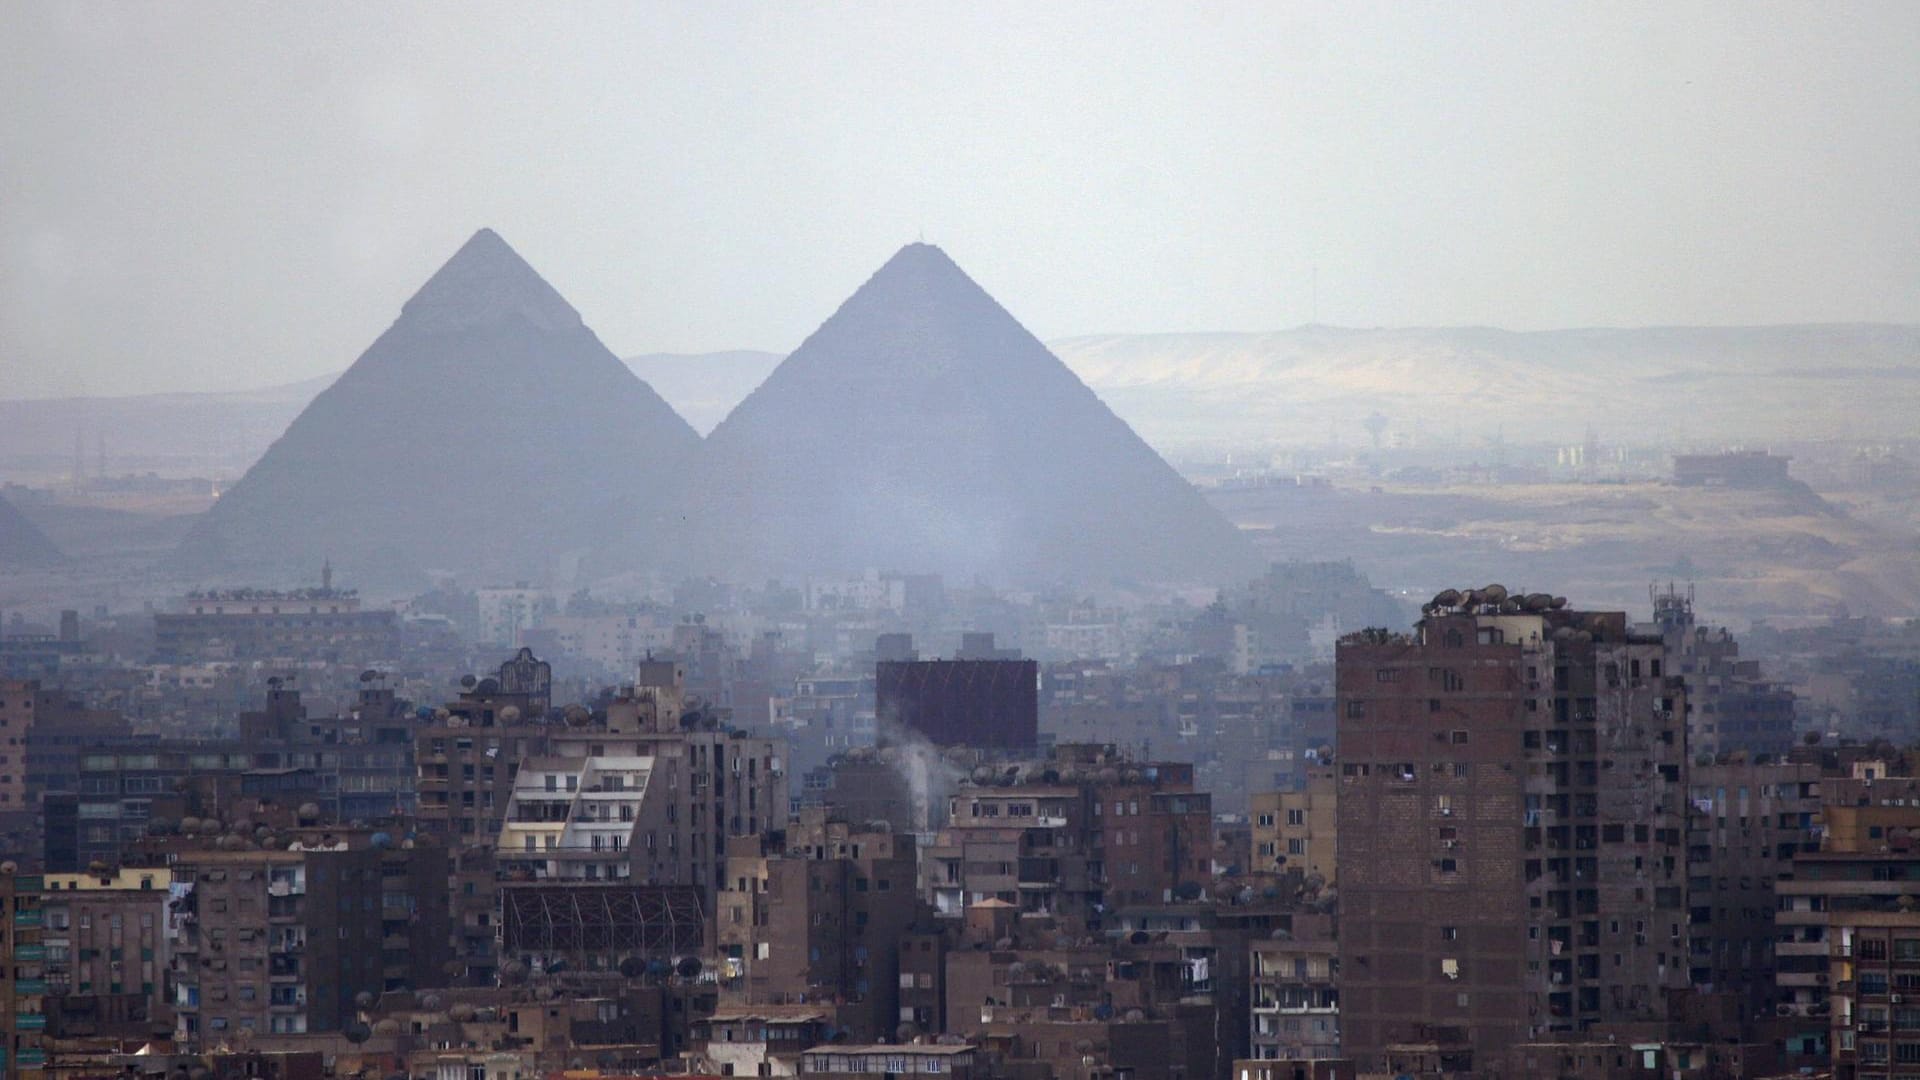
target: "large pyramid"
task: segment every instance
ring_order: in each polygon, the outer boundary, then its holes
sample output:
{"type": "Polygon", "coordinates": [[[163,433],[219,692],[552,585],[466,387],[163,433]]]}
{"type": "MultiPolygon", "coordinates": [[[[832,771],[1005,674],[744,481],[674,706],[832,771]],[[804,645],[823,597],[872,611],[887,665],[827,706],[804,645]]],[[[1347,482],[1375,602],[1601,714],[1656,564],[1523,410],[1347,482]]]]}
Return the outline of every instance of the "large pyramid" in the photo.
{"type": "Polygon", "coordinates": [[[1252,574],[1256,563],[1249,543],[1061,362],[936,247],[914,243],[894,256],[710,434],[686,504],[702,517],[692,548],[697,569],[738,579],[852,573],[868,569],[941,572],[952,578],[1013,584],[1222,581],[1252,574]]]}
{"type": "Polygon", "coordinates": [[[692,428],[603,345],[574,309],[496,234],[483,228],[406,303],[398,320],[293,422],[285,434],[210,511],[182,544],[183,562],[205,574],[250,582],[312,572],[327,558],[356,582],[403,584],[429,571],[451,571],[474,583],[541,579],[611,539],[643,550],[651,544],[632,527],[654,508],[699,438],[692,428]]]}
{"type": "Polygon", "coordinates": [[[65,562],[65,557],[41,530],[9,501],[0,496],[0,572],[42,568],[59,565],[65,562]]]}

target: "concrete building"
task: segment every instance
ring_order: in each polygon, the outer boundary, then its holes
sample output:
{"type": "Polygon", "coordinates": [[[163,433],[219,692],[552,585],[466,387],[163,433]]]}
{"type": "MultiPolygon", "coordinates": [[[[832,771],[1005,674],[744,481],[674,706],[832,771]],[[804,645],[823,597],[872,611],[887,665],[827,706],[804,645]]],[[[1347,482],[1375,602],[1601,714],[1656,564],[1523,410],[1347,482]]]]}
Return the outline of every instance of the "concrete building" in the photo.
{"type": "Polygon", "coordinates": [[[1251,1002],[1250,1051],[1254,1061],[1317,1062],[1340,1058],[1340,974],[1338,950],[1330,917],[1295,915],[1288,930],[1251,943],[1251,1002]]]}
{"type": "Polygon", "coordinates": [[[431,712],[415,731],[418,815],[415,823],[421,833],[446,849],[449,862],[454,960],[464,967],[462,981],[472,985],[491,985],[497,970],[497,844],[522,761],[546,753],[550,727],[543,723],[550,706],[551,669],[524,648],[492,677],[477,680],[453,702],[431,712]]]}
{"type": "Polygon", "coordinates": [[[46,948],[43,942],[44,918],[42,903],[44,880],[38,875],[0,874],[0,918],[5,920],[4,932],[0,932],[0,1052],[5,1054],[0,1066],[8,1077],[35,1078],[44,1076],[48,1060],[44,1045],[46,1026],[46,948]]]}
{"type": "Polygon", "coordinates": [[[1908,1006],[1920,995],[1920,910],[1915,906],[1911,883],[1920,879],[1920,779],[1889,775],[1885,761],[1853,760],[1848,775],[1823,777],[1820,846],[1795,853],[1790,871],[1777,881],[1775,965],[1780,1035],[1787,1052],[1809,1062],[1830,1061],[1835,1076],[1884,1077],[1911,1073],[1920,1049],[1920,1014],[1908,1006]]]}
{"type": "Polygon", "coordinates": [[[980,1070],[976,1048],[964,1043],[915,1044],[825,1045],[807,1050],[802,1056],[803,1075],[848,1080],[859,1078],[923,1075],[951,1077],[955,1080],[968,1080],[988,1074],[980,1070]]]}
{"type": "Polygon", "coordinates": [[[384,848],[362,833],[355,848],[346,839],[295,850],[181,850],[175,854],[169,910],[172,988],[177,1037],[191,1046],[223,1042],[243,1030],[259,1035],[338,1031],[353,1017],[355,995],[444,983],[449,950],[446,853],[437,847],[384,848]]]}
{"type": "Polygon", "coordinates": [[[723,1005],[710,1016],[697,1023],[690,1055],[696,1071],[712,1075],[736,1077],[794,1077],[800,1075],[804,1051],[827,1044],[833,1027],[830,1012],[816,1005],[723,1005]]]}
{"type": "Polygon", "coordinates": [[[43,894],[46,1002],[50,1035],[63,1038],[117,1033],[125,1037],[146,1038],[154,1022],[171,1016],[164,999],[169,960],[168,905],[172,873],[164,867],[144,867],[98,873],[46,874],[43,894]]]}
{"type": "Polygon", "coordinates": [[[1370,630],[1341,639],[1337,662],[1342,1034],[1345,1050],[1363,1068],[1379,1068],[1395,1044],[1436,1042],[1438,1057],[1487,1068],[1515,1044],[1617,1024],[1664,1022],[1674,993],[1687,987],[1685,687],[1669,672],[1663,640],[1630,632],[1624,613],[1579,613],[1546,596],[1512,598],[1492,588],[1439,595],[1410,635],[1370,630]]]}
{"type": "Polygon", "coordinates": [[[327,585],[317,589],[288,590],[234,589],[190,593],[176,604],[176,611],[155,614],[155,659],[166,664],[213,659],[240,660],[311,659],[363,664],[394,657],[398,643],[397,618],[392,611],[364,609],[356,592],[327,585]]]}
{"type": "Polygon", "coordinates": [[[1337,781],[1331,765],[1317,765],[1309,770],[1306,790],[1257,793],[1252,796],[1251,821],[1254,871],[1263,873],[1296,869],[1308,876],[1319,875],[1327,888],[1337,886],[1337,781]]]}
{"type": "Polygon", "coordinates": [[[1819,767],[1809,763],[1756,763],[1742,759],[1694,765],[1689,774],[1688,866],[1689,870],[1690,981],[1699,995],[1725,995],[1742,1018],[1777,1016],[1782,998],[1773,973],[1783,958],[1776,955],[1776,879],[1791,875],[1796,855],[1818,848],[1822,816],[1822,783],[1819,767]]]}
{"type": "Polygon", "coordinates": [[[1787,685],[1765,678],[1757,661],[1740,659],[1740,645],[1725,628],[1698,626],[1694,614],[1692,588],[1682,591],[1672,585],[1652,593],[1654,620],[1649,629],[1664,637],[1674,673],[1687,685],[1689,752],[1695,755],[1717,756],[1737,750],[1751,753],[1784,754],[1795,745],[1795,695],[1787,685]]]}
{"type": "Polygon", "coordinates": [[[607,705],[604,722],[556,728],[546,755],[527,759],[517,771],[498,836],[502,869],[551,880],[633,880],[654,884],[694,884],[713,893],[724,886],[727,837],[756,834],[785,819],[789,804],[783,744],[778,740],[750,737],[722,727],[685,700],[677,664],[657,661],[641,665],[641,680],[607,705]]]}
{"type": "Polygon", "coordinates": [[[1065,928],[1097,928],[1101,908],[1166,902],[1188,892],[1198,895],[1212,876],[1213,825],[1210,795],[1194,790],[1190,763],[1136,762],[1109,745],[1074,744],[1057,747],[1048,759],[1004,767],[983,765],[950,796],[946,824],[925,848],[920,870],[922,894],[941,918],[958,919],[972,905],[989,900],[1005,902],[1026,917],[1058,920],[1065,928]]]}
{"type": "Polygon", "coordinates": [[[552,598],[545,590],[520,586],[479,588],[475,592],[478,615],[479,640],[485,644],[518,647],[522,644],[520,634],[537,626],[541,618],[554,608],[552,598]]]}
{"type": "Polygon", "coordinates": [[[899,1002],[901,940],[921,914],[915,894],[916,849],[914,836],[833,819],[824,810],[807,810],[782,831],[730,840],[726,884],[717,901],[717,935],[725,969],[722,974],[723,999],[745,1005],[810,1004],[827,1009],[836,1027],[858,1041],[891,1038],[903,1019],[899,1002]]]}

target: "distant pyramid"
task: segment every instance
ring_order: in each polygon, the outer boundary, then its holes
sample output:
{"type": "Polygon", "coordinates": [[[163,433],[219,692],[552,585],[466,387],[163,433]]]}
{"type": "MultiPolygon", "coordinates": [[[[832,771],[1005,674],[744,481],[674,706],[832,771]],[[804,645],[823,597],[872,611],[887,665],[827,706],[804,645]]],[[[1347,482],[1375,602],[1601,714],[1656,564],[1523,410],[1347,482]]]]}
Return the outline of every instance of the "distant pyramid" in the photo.
{"type": "Polygon", "coordinates": [[[918,243],[902,249],[710,434],[685,505],[705,516],[693,547],[704,571],[742,579],[880,570],[927,571],[1007,583],[1221,581],[1254,573],[1256,560],[1247,541],[1065,366],[936,247],[918,243]]]}
{"type": "Polygon", "coordinates": [[[66,561],[64,555],[41,530],[9,501],[0,496],[0,571],[34,569],[60,565],[66,561]]]}
{"type": "Polygon", "coordinates": [[[598,340],[571,306],[495,233],[483,228],[406,303],[398,320],[292,423],[289,429],[200,522],[182,544],[181,559],[190,567],[236,580],[311,571],[328,557],[355,581],[404,583],[432,570],[452,571],[473,582],[537,579],[614,535],[623,546],[649,546],[630,524],[659,503],[674,473],[699,443],[696,433],[598,340]]]}

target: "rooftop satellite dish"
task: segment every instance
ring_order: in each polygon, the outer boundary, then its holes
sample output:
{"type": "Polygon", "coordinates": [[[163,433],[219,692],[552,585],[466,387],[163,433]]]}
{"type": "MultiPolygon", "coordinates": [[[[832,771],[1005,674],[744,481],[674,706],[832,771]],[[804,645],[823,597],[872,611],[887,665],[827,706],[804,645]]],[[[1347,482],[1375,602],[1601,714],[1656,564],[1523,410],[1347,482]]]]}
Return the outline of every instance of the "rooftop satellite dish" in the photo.
{"type": "Polygon", "coordinates": [[[470,673],[461,677],[459,683],[462,688],[471,690],[475,687],[478,681],[476,677],[470,673]]]}
{"type": "Polygon", "coordinates": [[[374,681],[379,678],[379,672],[373,669],[369,669],[364,671],[360,674],[359,678],[362,683],[369,683],[374,681]]]}

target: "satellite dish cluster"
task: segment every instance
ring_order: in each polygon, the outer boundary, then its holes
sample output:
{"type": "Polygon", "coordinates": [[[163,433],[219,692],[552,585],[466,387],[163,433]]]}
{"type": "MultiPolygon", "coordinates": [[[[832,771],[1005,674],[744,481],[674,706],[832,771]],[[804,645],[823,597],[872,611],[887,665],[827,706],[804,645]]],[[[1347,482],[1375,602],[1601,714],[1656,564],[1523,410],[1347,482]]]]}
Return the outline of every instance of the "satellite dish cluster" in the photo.
{"type": "Polygon", "coordinates": [[[1495,583],[1480,588],[1444,589],[1421,608],[1424,615],[1447,614],[1533,614],[1564,609],[1568,603],[1567,597],[1542,593],[1523,594],[1509,591],[1505,586],[1495,583]]]}

